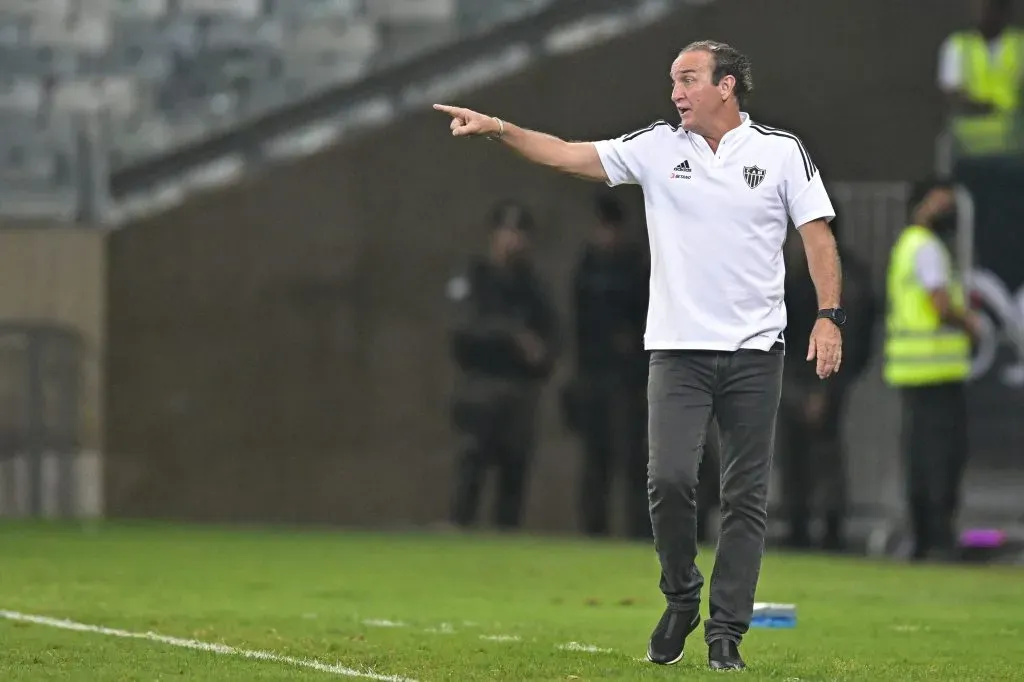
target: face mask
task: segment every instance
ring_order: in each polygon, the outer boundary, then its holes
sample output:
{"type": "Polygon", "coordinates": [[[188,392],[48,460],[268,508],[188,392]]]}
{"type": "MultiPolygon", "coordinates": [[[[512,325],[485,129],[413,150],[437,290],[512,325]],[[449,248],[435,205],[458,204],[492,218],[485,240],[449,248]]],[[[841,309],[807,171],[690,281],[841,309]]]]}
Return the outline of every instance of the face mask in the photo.
{"type": "Polygon", "coordinates": [[[935,219],[933,226],[934,232],[941,234],[950,234],[956,231],[957,225],[957,215],[955,211],[951,211],[935,219]]]}

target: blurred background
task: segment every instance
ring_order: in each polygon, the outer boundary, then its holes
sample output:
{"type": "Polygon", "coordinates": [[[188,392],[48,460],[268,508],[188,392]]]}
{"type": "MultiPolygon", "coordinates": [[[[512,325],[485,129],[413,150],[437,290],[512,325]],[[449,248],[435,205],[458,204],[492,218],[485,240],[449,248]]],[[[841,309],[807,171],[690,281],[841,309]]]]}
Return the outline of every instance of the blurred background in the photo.
{"type": "MultiPolygon", "coordinates": [[[[833,487],[813,494],[817,457],[786,454],[814,444],[788,444],[778,452],[772,495],[772,540],[827,547],[830,523],[839,523],[842,548],[898,555],[906,550],[906,503],[898,394],[883,383],[880,367],[889,253],[908,220],[910,186],[931,175],[950,176],[960,185],[954,250],[986,325],[968,388],[970,452],[959,527],[1019,535],[1024,519],[1024,141],[1019,108],[1024,47],[1012,3],[995,0],[863,0],[859,2],[724,0],[3,0],[0,17],[0,513],[10,516],[140,518],[380,527],[492,525],[538,532],[645,537],[642,331],[646,237],[640,189],[602,190],[527,164],[488,141],[452,141],[446,117],[429,109],[437,101],[467,106],[573,140],[616,137],[661,118],[674,122],[667,69],[681,46],[708,37],[733,43],[753,58],[755,91],[748,110],[756,120],[798,132],[821,170],[839,214],[839,239],[864,272],[863,363],[833,416],[842,454],[831,454],[833,487]],[[551,361],[529,378],[511,372],[479,380],[484,318],[466,309],[487,256],[512,252],[533,264],[529,304],[551,361]],[[822,511],[801,532],[797,500],[822,511]]],[[[707,467],[702,511],[714,510],[714,466],[707,467]]],[[[801,363],[804,338],[792,333],[789,363],[801,363]]],[[[714,513],[708,515],[705,539],[714,537],[714,513]]],[[[789,387],[783,399],[802,400],[799,388],[789,387]]]]}

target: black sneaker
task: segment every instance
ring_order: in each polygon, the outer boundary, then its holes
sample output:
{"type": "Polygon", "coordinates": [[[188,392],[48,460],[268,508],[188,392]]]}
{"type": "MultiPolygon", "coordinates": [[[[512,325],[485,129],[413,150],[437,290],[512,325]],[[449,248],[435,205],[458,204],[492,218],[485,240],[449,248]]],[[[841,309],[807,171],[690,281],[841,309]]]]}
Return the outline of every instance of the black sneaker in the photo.
{"type": "Polygon", "coordinates": [[[667,608],[651,635],[647,655],[648,660],[654,663],[662,665],[670,665],[676,663],[682,659],[686,637],[695,630],[701,621],[699,611],[681,610],[667,608]]]}
{"type": "Polygon", "coordinates": [[[713,641],[709,644],[708,657],[708,664],[710,669],[715,670],[740,670],[746,667],[744,662],[738,651],[738,644],[727,639],[718,639],[713,641]]]}

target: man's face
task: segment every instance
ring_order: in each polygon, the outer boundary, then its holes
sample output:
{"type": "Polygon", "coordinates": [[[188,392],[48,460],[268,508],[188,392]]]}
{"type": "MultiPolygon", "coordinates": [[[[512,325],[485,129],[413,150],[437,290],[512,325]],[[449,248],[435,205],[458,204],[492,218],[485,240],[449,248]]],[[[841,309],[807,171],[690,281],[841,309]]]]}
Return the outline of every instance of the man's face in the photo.
{"type": "Polygon", "coordinates": [[[679,113],[683,129],[699,133],[706,129],[724,105],[726,97],[734,85],[732,77],[723,77],[717,86],[713,84],[714,57],[711,53],[704,51],[682,52],[671,65],[670,74],[673,85],[671,99],[679,113]]]}
{"type": "Polygon", "coordinates": [[[915,209],[913,217],[915,222],[930,226],[936,233],[943,234],[953,231],[957,228],[956,195],[952,189],[944,187],[937,187],[928,192],[915,209]]]}
{"type": "Polygon", "coordinates": [[[495,257],[502,262],[516,261],[525,255],[528,245],[526,235],[515,227],[508,226],[495,229],[492,236],[492,246],[495,257]]]}
{"type": "Polygon", "coordinates": [[[956,196],[953,190],[947,188],[935,189],[930,195],[934,206],[934,215],[932,226],[935,232],[943,236],[947,236],[956,232],[957,228],[956,196]]]}
{"type": "Polygon", "coordinates": [[[932,220],[937,220],[943,217],[951,215],[954,212],[956,204],[956,196],[952,188],[940,187],[931,190],[926,196],[922,203],[926,213],[932,220]]]}
{"type": "Polygon", "coordinates": [[[603,249],[610,250],[615,248],[618,244],[620,240],[619,232],[614,225],[599,220],[594,229],[593,238],[594,244],[603,249]]]}

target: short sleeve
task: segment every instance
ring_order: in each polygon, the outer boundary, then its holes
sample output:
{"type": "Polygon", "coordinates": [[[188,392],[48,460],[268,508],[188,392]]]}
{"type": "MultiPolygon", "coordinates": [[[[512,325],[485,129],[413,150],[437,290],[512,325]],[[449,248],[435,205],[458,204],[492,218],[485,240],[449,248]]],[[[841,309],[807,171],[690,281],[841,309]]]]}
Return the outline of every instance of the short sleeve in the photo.
{"type": "Polygon", "coordinates": [[[962,55],[958,43],[950,37],[943,42],[939,52],[937,80],[939,88],[946,91],[952,91],[961,88],[963,84],[962,55]]]}
{"type": "Polygon", "coordinates": [[[948,265],[941,246],[936,241],[929,241],[921,245],[915,254],[914,261],[914,273],[920,284],[925,290],[932,291],[945,288],[948,284],[950,275],[948,265]]]}
{"type": "Polygon", "coordinates": [[[671,126],[663,121],[658,121],[643,129],[616,138],[594,142],[608,180],[607,184],[612,187],[624,184],[643,184],[644,168],[650,157],[650,153],[660,134],[665,130],[670,130],[671,126]]]}
{"type": "Polygon", "coordinates": [[[795,227],[800,227],[814,220],[823,219],[830,222],[835,216],[835,212],[829,196],[824,186],[821,175],[804,146],[798,139],[794,138],[784,168],[784,196],[788,213],[795,227]]]}

